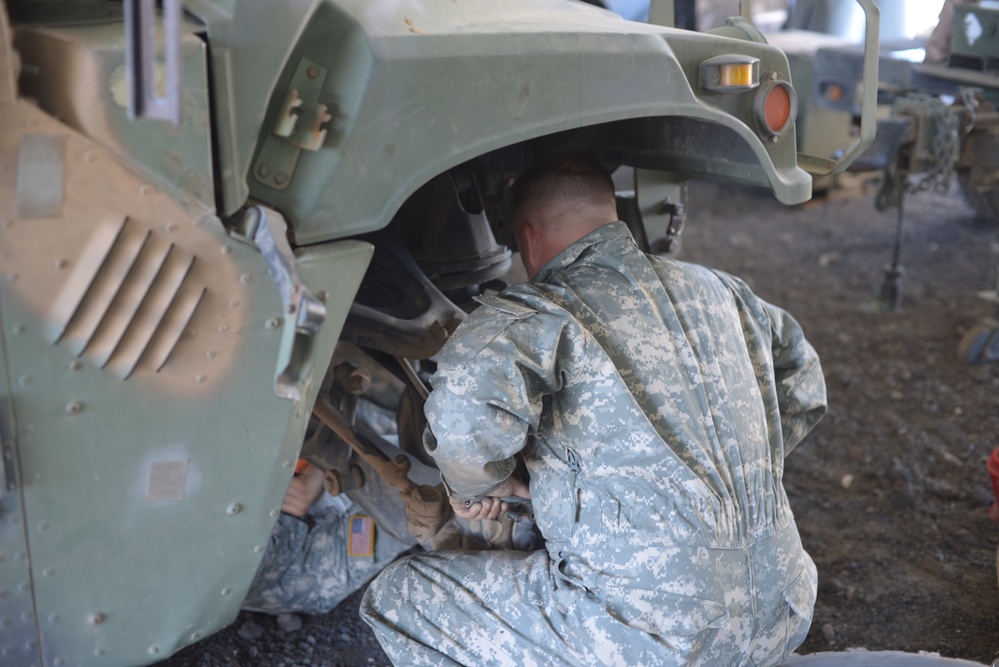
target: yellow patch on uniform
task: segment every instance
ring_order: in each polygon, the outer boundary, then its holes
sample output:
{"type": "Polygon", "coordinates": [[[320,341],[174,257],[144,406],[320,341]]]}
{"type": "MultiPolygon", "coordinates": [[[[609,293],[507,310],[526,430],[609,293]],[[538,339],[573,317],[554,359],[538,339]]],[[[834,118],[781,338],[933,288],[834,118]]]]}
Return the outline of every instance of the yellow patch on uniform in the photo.
{"type": "Polygon", "coordinates": [[[353,515],[350,519],[350,529],[348,549],[349,556],[361,556],[368,557],[373,556],[374,550],[375,528],[374,522],[369,516],[361,515],[353,515]]]}

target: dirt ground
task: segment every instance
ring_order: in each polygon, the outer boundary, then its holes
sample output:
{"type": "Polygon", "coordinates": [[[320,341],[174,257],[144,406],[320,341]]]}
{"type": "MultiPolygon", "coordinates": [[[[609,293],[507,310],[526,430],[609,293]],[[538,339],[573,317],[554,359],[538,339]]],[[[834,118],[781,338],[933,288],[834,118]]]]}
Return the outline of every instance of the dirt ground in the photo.
{"type": "MultiPolygon", "coordinates": [[[[794,208],[780,206],[767,191],[699,181],[690,187],[689,218],[681,258],[723,269],[743,277],[762,296],[794,313],[822,358],[828,386],[830,413],[788,459],[785,481],[806,547],[819,567],[819,593],[812,629],[800,652],[809,653],[863,647],[873,650],[927,651],[989,664],[999,646],[999,591],[995,572],[999,525],[986,516],[993,497],[984,463],[999,442],[999,363],[968,365],[956,354],[963,334],[996,312],[996,306],[976,297],[976,291],[994,289],[999,265],[999,227],[981,222],[958,194],[923,193],[908,198],[905,222],[901,310],[892,314],[878,311],[876,300],[895,239],[895,212],[879,213],[873,207],[874,188],[854,187],[794,208]]],[[[357,616],[358,594],[329,615],[282,619],[244,612],[231,627],[160,664],[164,667],[388,665],[388,661],[357,616]]]]}

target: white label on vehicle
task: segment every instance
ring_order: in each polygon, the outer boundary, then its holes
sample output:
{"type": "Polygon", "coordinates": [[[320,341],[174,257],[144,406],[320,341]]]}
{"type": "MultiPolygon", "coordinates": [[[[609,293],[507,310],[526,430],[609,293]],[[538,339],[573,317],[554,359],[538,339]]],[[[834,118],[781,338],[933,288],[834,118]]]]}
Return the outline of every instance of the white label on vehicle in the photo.
{"type": "Polygon", "coordinates": [[[965,31],[965,35],[968,41],[969,46],[973,46],[976,40],[980,38],[984,31],[980,22],[976,15],[972,13],[968,13],[965,17],[963,22],[965,31]]]}

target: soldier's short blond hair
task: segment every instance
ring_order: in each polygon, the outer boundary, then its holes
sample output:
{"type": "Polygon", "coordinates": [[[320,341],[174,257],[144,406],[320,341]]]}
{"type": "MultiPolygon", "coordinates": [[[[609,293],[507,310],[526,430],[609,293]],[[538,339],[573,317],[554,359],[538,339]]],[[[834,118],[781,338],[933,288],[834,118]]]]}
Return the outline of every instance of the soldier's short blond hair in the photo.
{"type": "Polygon", "coordinates": [[[607,170],[596,161],[580,155],[564,155],[537,163],[528,168],[518,177],[513,186],[510,210],[514,221],[519,220],[524,210],[537,207],[541,208],[554,205],[565,204],[575,207],[583,205],[606,206],[615,204],[615,191],[613,182],[607,170]]]}

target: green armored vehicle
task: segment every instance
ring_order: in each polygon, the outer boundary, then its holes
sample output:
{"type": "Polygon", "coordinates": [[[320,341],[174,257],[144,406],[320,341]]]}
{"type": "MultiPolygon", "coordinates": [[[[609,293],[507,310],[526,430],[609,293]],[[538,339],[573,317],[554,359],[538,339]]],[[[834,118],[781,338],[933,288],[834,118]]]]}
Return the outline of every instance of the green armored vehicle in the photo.
{"type": "MultiPolygon", "coordinates": [[[[915,177],[909,190],[948,189],[954,175],[966,199],[984,221],[999,221],[999,116],[995,107],[999,102],[999,0],[949,0],[941,13],[941,21],[928,39],[882,49],[879,71],[879,102],[885,107],[873,147],[852,166],[861,171],[878,169],[889,172],[889,205],[898,200],[899,184],[891,184],[892,179],[915,177]]],[[[802,94],[814,109],[835,114],[823,119],[848,119],[860,111],[858,95],[865,57],[858,47],[838,45],[818,49],[814,56],[814,81],[810,91],[802,94]]]]}
{"type": "MultiPolygon", "coordinates": [[[[401,1],[333,0],[175,2],[8,0],[0,15],[0,659],[3,665],[134,665],[158,661],[232,622],[257,568],[307,435],[307,456],[327,470],[328,489],[350,493],[391,534],[406,532],[396,491],[378,475],[381,467],[409,468],[389,450],[353,456],[376,439],[349,424],[350,398],[371,380],[356,368],[340,366],[346,350],[361,351],[375,375],[387,370],[421,393],[420,364],[439,349],[471,295],[494,286],[510,265],[512,242],[504,205],[509,184],[526,165],[549,154],[581,151],[608,165],[635,167],[634,197],[622,199],[622,214],[645,247],[670,248],[683,218],[683,181],[703,174],[769,187],[782,203],[807,201],[812,182],[795,153],[795,98],[785,56],[740,17],[711,35],[624,21],[612,13],[567,0],[401,1]],[[317,444],[314,406],[340,435],[317,444]]],[[[672,14],[669,1],[653,8],[653,17],[672,14]]]]}

